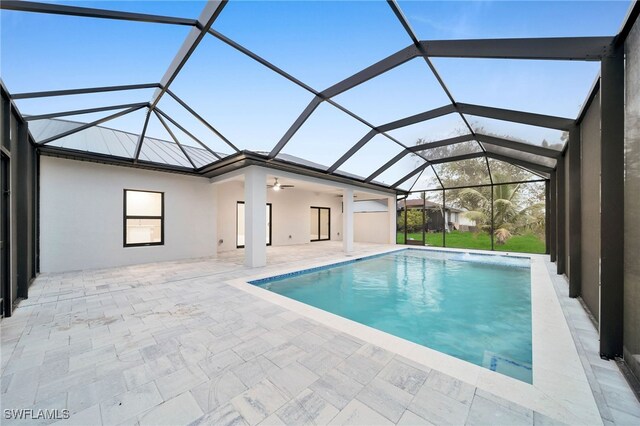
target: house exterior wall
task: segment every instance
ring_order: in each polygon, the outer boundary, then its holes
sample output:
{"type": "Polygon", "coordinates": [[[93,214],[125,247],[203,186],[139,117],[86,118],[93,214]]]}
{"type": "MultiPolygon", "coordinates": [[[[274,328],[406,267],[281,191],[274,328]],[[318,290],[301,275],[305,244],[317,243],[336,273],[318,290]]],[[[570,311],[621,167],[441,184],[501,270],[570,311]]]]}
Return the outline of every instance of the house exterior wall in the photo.
{"type": "MultiPolygon", "coordinates": [[[[334,195],[311,192],[294,188],[277,191],[267,191],[267,202],[272,204],[272,245],[277,246],[310,243],[310,207],[329,207],[331,211],[331,240],[342,241],[342,199],[334,195]]],[[[218,228],[218,240],[222,240],[222,244],[218,241],[217,251],[221,252],[236,249],[236,206],[238,201],[244,201],[244,183],[240,181],[229,181],[215,184],[218,188],[217,200],[218,210],[217,224],[218,228]]]]}
{"type": "Polygon", "coordinates": [[[133,264],[210,256],[216,253],[216,222],[215,193],[217,188],[206,179],[182,175],[42,156],[40,170],[40,264],[42,272],[54,272],[112,267],[133,264]],[[123,247],[123,192],[124,188],[165,192],[165,229],[164,246],[123,247]]]}
{"type": "Polygon", "coordinates": [[[580,126],[581,138],[582,162],[583,166],[581,170],[581,222],[582,235],[581,254],[582,258],[581,265],[581,296],[595,318],[599,320],[600,292],[600,167],[601,158],[600,107],[600,94],[598,93],[588,109],[580,126]]]}
{"type": "Polygon", "coordinates": [[[640,379],[640,264],[637,257],[640,252],[640,183],[640,18],[635,23],[625,43],[626,64],[625,73],[625,184],[624,193],[625,198],[624,211],[625,236],[624,245],[624,328],[623,333],[624,355],[625,360],[640,379]]]}
{"type": "Polygon", "coordinates": [[[386,212],[363,212],[354,214],[354,241],[358,242],[377,243],[381,244],[394,243],[389,241],[389,226],[390,215],[386,212]]]}

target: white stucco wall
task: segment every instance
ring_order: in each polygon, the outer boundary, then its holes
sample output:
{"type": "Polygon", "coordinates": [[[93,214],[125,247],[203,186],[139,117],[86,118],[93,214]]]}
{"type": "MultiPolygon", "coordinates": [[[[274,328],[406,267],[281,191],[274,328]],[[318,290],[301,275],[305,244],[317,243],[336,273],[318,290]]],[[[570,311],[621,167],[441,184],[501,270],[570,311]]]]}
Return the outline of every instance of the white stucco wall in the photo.
{"type": "MultiPolygon", "coordinates": [[[[331,240],[338,241],[342,240],[342,198],[332,195],[291,188],[276,192],[271,190],[267,191],[267,202],[272,203],[272,245],[277,246],[309,243],[310,227],[310,207],[329,207],[331,211],[331,240]]],[[[217,198],[218,202],[218,239],[224,241],[217,246],[220,252],[236,249],[236,201],[244,201],[244,183],[240,181],[228,181],[215,184],[218,188],[217,198]]]]}
{"type": "Polygon", "coordinates": [[[84,269],[91,269],[160,261],[211,256],[216,254],[216,220],[215,201],[217,188],[206,179],[181,175],[41,156],[40,171],[40,264],[42,272],[55,272],[84,269]],[[163,246],[123,247],[123,189],[161,191],[165,193],[165,237],[163,246]]]}
{"type": "Polygon", "coordinates": [[[363,242],[385,244],[389,244],[389,225],[390,215],[386,212],[363,212],[354,214],[354,242],[363,242]]]}

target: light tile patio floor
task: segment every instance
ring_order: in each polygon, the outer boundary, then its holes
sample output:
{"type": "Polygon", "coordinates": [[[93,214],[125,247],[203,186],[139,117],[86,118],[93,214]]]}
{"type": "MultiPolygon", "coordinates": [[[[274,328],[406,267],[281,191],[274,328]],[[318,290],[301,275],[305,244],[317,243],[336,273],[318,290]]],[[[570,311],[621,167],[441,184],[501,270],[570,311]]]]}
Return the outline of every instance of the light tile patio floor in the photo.
{"type": "MultiPolygon", "coordinates": [[[[217,259],[200,259],[39,276],[30,289],[30,298],[22,302],[12,317],[1,321],[1,408],[68,409],[72,416],[64,423],[85,425],[112,424],[267,424],[500,424],[511,425],[554,424],[554,420],[434,370],[323,325],[230,286],[225,281],[309,262],[345,259],[337,242],[288,247],[270,247],[268,267],[249,270],[242,267],[242,252],[236,251],[220,255],[217,259]]],[[[604,422],[637,424],[640,409],[629,390],[617,379],[615,363],[598,360],[593,351],[593,337],[580,321],[571,331],[584,335],[576,340],[583,359],[592,362],[590,379],[604,422]]],[[[356,255],[379,251],[383,246],[357,244],[356,255]]],[[[563,303],[571,312],[576,308],[563,303]]],[[[43,425],[53,420],[39,420],[43,425]]]]}

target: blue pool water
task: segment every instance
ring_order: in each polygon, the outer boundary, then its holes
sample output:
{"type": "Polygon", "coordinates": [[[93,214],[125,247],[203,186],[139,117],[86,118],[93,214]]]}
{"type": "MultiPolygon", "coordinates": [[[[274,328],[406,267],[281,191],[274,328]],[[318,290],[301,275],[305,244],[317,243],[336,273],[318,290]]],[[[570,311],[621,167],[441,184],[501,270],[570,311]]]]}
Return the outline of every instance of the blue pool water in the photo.
{"type": "Polygon", "coordinates": [[[405,249],[400,251],[323,268],[252,282],[271,291],[470,362],[530,383],[532,379],[532,353],[530,259],[525,258],[405,249]]]}

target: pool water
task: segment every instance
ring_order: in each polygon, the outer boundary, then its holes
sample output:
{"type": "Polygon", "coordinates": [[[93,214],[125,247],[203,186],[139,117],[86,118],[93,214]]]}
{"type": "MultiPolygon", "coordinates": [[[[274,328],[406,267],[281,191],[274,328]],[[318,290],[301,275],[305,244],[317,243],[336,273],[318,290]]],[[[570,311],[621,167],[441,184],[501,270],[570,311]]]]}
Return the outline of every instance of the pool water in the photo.
{"type": "Polygon", "coordinates": [[[494,255],[484,255],[407,249],[342,264],[251,282],[271,291],[433,349],[529,383],[532,379],[531,288],[529,259],[494,255]]]}

